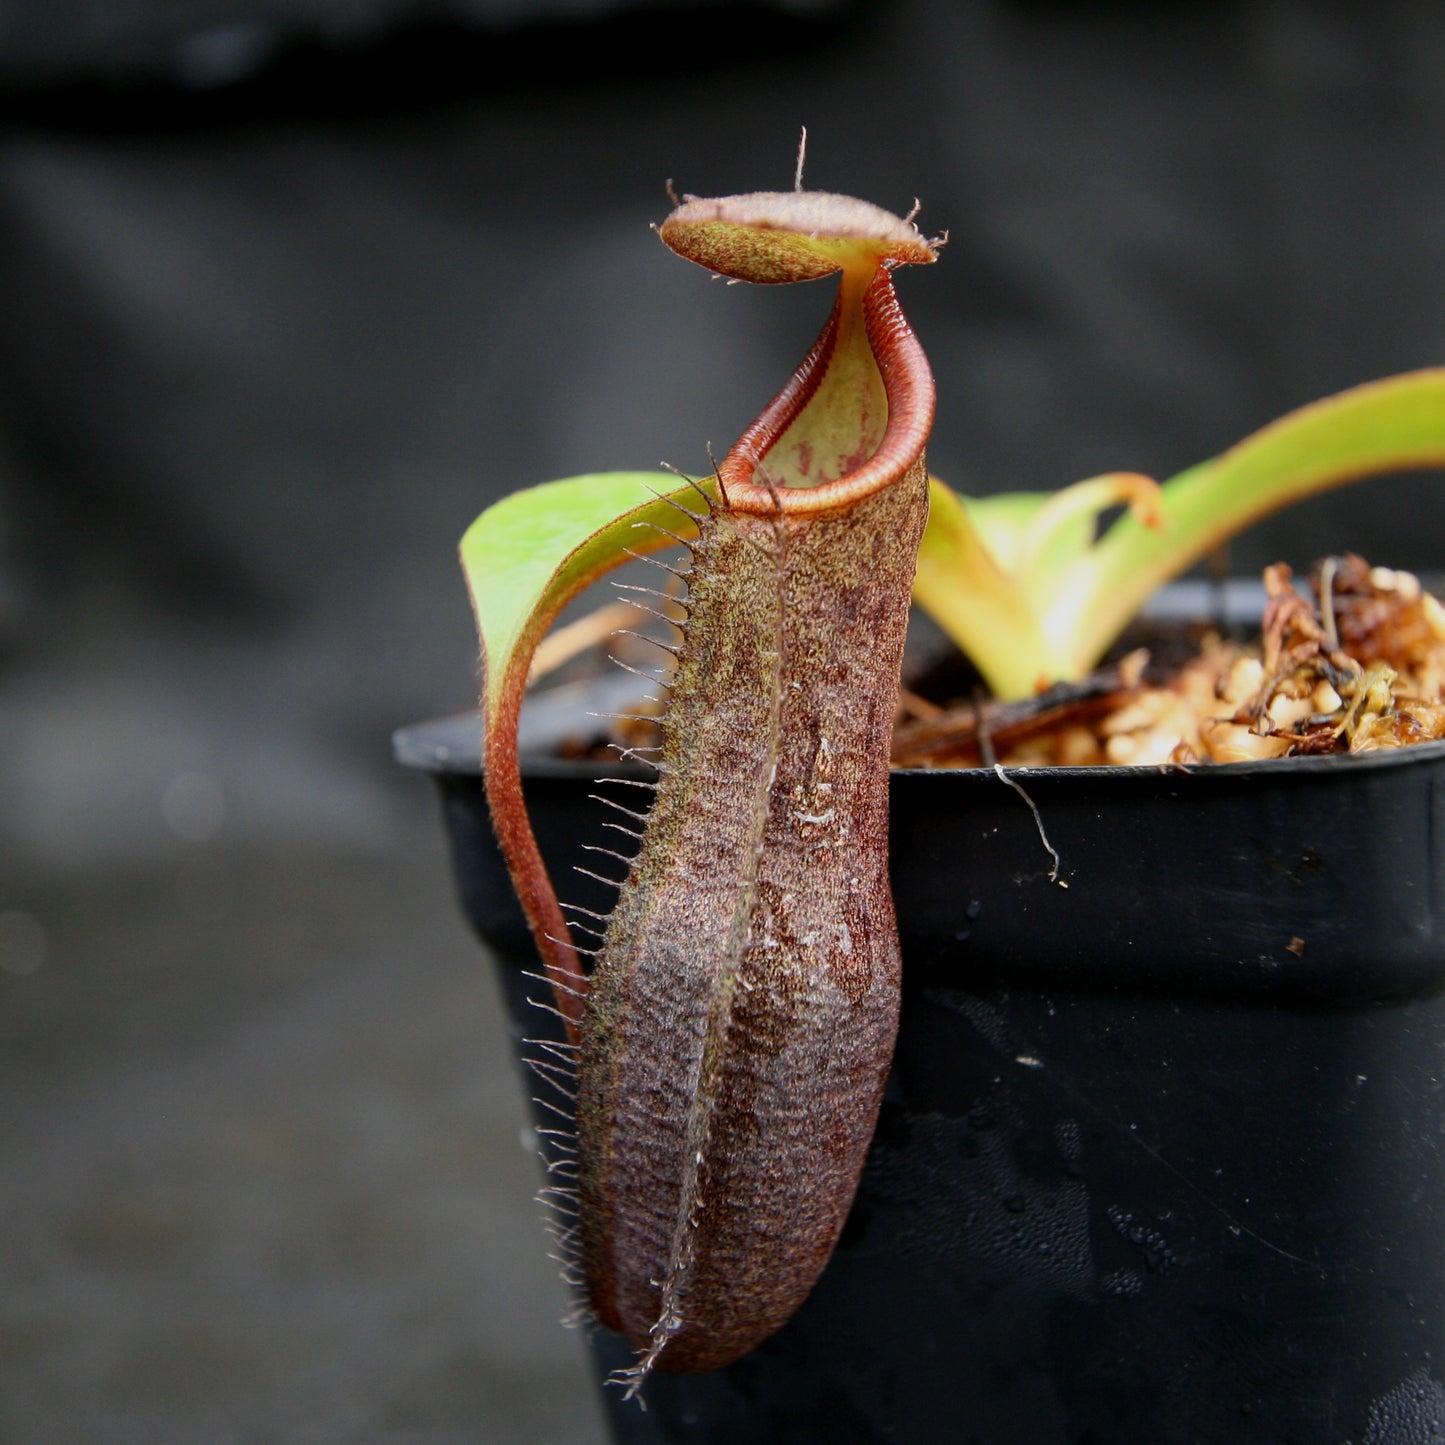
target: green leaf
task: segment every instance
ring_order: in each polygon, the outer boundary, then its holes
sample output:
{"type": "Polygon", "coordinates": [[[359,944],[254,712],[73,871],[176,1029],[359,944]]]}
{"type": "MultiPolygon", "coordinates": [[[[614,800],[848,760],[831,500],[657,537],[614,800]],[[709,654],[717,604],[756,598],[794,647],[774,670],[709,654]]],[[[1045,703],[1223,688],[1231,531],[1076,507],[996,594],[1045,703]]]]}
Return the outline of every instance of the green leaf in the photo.
{"type": "Polygon", "coordinates": [[[698,510],[712,482],[679,485],[676,475],[659,472],[618,472],[580,476],[536,486],[509,496],[484,512],[467,531],[461,543],[461,557],[482,641],[484,668],[484,708],[490,723],[509,690],[523,688],[533,651],[562,607],[589,583],[626,560],[629,552],[643,554],[673,543],[673,535],[688,540],[697,530],[686,512],[698,510]]]}
{"type": "Polygon", "coordinates": [[[464,536],[460,552],[482,639],[485,783],[497,835],[572,1042],[577,1042],[586,978],[527,818],[517,747],[517,731],[530,663],[538,643],[568,599],[633,553],[653,551],[695,530],[691,515],[704,501],[697,488],[665,473],[610,473],[561,480],[511,495],[482,514],[464,536]]]}
{"type": "Polygon", "coordinates": [[[1042,683],[1083,678],[1154,591],[1256,521],[1297,501],[1346,483],[1394,471],[1445,466],[1445,367],[1370,382],[1297,410],[1258,431],[1218,457],[1180,473],[1155,492],[1146,479],[1116,473],[1049,494],[1014,494],[966,500],[934,481],[932,512],[921,555],[914,597],[973,660],[998,696],[1024,697],[1042,683]],[[1094,541],[1097,516],[1125,499],[1135,505],[1094,541]]]}
{"type": "Polygon", "coordinates": [[[1367,383],[1301,408],[1262,428],[1218,457],[1180,473],[1162,486],[1163,527],[1151,530],[1125,515],[1072,572],[1053,577],[1053,590],[1041,615],[1076,677],[1087,672],[1156,589],[1259,520],[1295,502],[1345,484],[1398,471],[1445,467],[1445,368],[1432,368],[1367,383]]]}
{"type": "Polygon", "coordinates": [[[962,497],[931,477],[930,512],[920,550],[913,596],[979,669],[988,685],[1000,696],[1023,696],[1032,691],[1047,666],[1046,646],[1031,600],[1025,595],[1015,573],[1001,559],[1012,555],[1013,543],[1047,497],[1012,494],[991,505],[962,497]]]}

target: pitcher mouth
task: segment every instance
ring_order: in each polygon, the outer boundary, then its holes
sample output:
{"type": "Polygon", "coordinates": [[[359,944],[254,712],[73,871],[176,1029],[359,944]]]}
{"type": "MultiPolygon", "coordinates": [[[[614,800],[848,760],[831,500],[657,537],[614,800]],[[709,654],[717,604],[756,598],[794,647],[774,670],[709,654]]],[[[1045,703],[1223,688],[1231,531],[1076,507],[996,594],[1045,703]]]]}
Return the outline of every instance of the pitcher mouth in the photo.
{"type": "Polygon", "coordinates": [[[832,312],[820,336],[788,382],[734,444],[718,467],[719,488],[734,510],[757,515],[799,515],[826,512],[854,505],[899,480],[921,459],[934,418],[937,391],[925,354],[903,312],[886,263],[867,276],[845,269],[832,312]],[[829,407],[831,383],[843,371],[853,371],[849,409],[829,407]],[[868,382],[861,394],[873,397],[873,405],[858,406],[860,371],[868,382]]]}

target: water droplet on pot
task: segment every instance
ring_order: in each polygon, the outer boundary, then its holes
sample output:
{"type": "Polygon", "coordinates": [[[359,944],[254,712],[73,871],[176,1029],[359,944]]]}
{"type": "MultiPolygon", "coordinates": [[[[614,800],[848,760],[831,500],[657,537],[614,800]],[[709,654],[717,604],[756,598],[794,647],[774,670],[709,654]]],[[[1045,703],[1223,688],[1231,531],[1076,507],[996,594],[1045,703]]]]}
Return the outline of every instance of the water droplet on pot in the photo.
{"type": "Polygon", "coordinates": [[[1134,1270],[1118,1270],[1105,1278],[1100,1285],[1101,1292],[1107,1297],[1125,1298],[1137,1295],[1142,1291],[1143,1281],[1134,1270]]]}

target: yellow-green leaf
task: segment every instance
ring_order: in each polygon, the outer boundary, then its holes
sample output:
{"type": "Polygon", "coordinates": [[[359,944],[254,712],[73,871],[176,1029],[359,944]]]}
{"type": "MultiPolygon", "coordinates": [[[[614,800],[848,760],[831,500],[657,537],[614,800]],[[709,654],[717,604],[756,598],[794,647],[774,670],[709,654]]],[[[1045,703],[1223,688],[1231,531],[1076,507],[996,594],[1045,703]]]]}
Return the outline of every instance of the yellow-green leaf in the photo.
{"type": "MultiPolygon", "coordinates": [[[[580,476],[544,484],[510,495],[484,512],[469,529],[461,542],[461,557],[482,640],[485,673],[484,702],[489,722],[509,689],[522,689],[533,651],[561,608],[586,585],[626,560],[629,552],[648,553],[696,530],[687,513],[704,505],[697,487],[665,472],[618,472],[580,476]]],[[[698,484],[705,492],[712,482],[698,484]]]]}

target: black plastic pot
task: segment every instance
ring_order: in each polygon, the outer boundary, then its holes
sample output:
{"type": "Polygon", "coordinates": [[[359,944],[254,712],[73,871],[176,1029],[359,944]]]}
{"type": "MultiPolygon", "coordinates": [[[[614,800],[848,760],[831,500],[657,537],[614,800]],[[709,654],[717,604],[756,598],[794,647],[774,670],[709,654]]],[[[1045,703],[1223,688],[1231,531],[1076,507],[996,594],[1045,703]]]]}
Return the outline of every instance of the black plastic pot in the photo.
{"type": "MultiPolygon", "coordinates": [[[[1014,773],[1033,805],[990,771],[904,772],[893,777],[893,874],[906,964],[901,1033],[880,1124],[850,1223],[818,1287],[794,1320],[753,1354],[714,1376],[653,1378],[645,1414],[608,1392],[620,1441],[951,1445],[1428,1445],[1445,1437],[1445,744],[1380,754],[1177,771],[1077,769],[1014,773]]],[[[438,778],[467,915],[499,960],[520,1038],[544,1018],[525,1004],[535,957],[492,839],[479,779],[475,717],[404,730],[397,755],[438,778]]],[[[554,876],[578,903],[604,908],[570,869],[602,823],[585,770],[539,760],[526,784],[535,824],[554,876]]],[[[621,1342],[601,1334],[599,1373],[628,1359],[621,1342]]]]}

